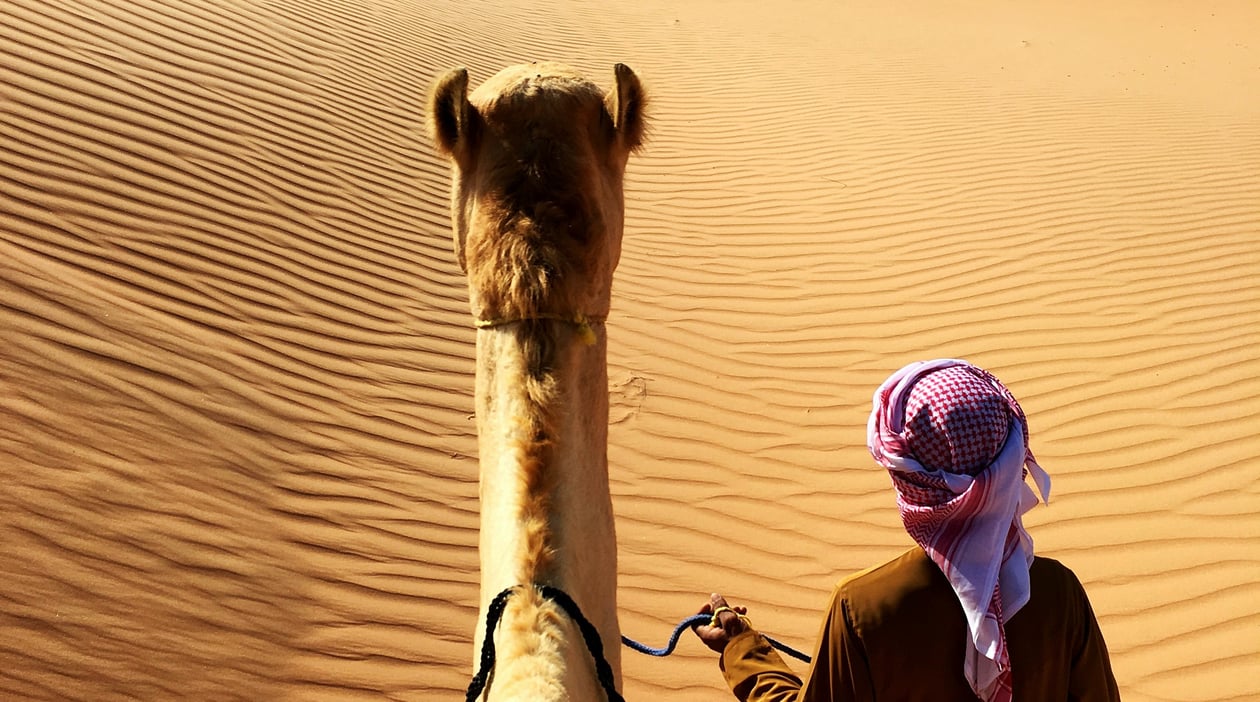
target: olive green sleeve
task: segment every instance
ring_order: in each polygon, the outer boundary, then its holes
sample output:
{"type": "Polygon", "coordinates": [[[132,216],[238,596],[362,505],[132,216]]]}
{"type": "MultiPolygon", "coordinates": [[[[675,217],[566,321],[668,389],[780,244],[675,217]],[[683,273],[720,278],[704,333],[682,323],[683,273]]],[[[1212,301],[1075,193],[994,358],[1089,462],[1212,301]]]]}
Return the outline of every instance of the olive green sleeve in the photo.
{"type": "Polygon", "coordinates": [[[731,638],[721,657],[720,666],[731,689],[741,702],[795,702],[798,698],[802,680],[795,675],[779,655],[762,635],[751,629],[731,638]]]}

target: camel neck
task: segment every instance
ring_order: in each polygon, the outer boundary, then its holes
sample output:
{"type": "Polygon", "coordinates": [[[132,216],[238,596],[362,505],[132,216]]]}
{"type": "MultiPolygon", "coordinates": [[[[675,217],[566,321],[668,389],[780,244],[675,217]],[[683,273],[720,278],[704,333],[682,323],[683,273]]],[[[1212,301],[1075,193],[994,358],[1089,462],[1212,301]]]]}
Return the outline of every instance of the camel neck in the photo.
{"type": "MultiPolygon", "coordinates": [[[[616,541],[607,470],[608,399],[605,332],[602,324],[593,325],[593,342],[571,324],[554,324],[549,368],[540,390],[538,377],[531,378],[529,343],[523,343],[519,330],[510,325],[481,328],[477,335],[476,405],[480,455],[481,539],[480,546],[482,619],[490,600],[504,588],[524,584],[550,585],[565,591],[577,602],[600,633],[614,671],[619,671],[619,631],[616,618],[616,541]]],[[[575,630],[564,629],[559,635],[572,650],[563,654],[575,667],[589,667],[584,645],[575,630]]],[[[530,619],[518,611],[531,605],[526,601],[508,606],[503,623],[511,627],[515,615],[527,623],[530,619]]],[[[513,658],[503,658],[496,676],[501,682],[513,658]]],[[[537,632],[543,640],[555,633],[537,632]]]]}

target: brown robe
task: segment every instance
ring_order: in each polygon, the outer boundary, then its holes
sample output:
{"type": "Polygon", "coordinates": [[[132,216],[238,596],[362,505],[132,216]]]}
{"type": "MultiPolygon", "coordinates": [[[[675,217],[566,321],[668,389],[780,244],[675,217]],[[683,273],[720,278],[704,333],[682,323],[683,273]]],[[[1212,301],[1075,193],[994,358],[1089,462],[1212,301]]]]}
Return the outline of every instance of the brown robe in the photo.
{"type": "MultiPolygon", "coordinates": [[[[921,548],[916,547],[892,561],[844,579],[836,587],[813,654],[813,662],[803,682],[759,633],[750,630],[731,638],[719,662],[729,685],[739,700],[750,702],[851,702],[888,701],[976,702],[962,670],[968,631],[964,612],[946,578],[921,548]]],[[[1005,626],[1015,702],[1112,702],[1120,699],[1104,640],[1082,585],[1070,570],[1053,559],[1036,557],[1030,571],[1030,600],[1005,626]]]]}

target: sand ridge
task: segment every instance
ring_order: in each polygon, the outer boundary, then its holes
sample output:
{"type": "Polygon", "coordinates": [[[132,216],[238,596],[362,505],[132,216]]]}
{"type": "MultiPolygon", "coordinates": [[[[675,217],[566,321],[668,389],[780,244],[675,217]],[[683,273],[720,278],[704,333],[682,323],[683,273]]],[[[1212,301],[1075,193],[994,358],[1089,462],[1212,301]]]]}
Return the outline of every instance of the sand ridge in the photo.
{"type": "MultiPolygon", "coordinates": [[[[1076,569],[1093,598],[1126,700],[1260,700],[1260,500],[1254,430],[1260,408],[1260,113],[1256,8],[1251,3],[988,6],[886,8],[809,2],[771,13],[755,3],[484,4],[473,14],[458,2],[15,2],[0,7],[0,452],[0,627],[0,697],[7,699],[459,699],[470,675],[477,586],[477,493],[468,294],[449,245],[447,170],[424,135],[422,105],[432,79],[463,64],[476,84],[507,63],[544,58],[569,62],[609,86],[614,61],[632,65],[654,96],[651,141],[627,173],[627,231],[609,322],[610,466],[620,545],[622,631],[655,645],[713,589],[749,605],[755,622],[783,640],[808,647],[832,583],[905,547],[885,475],[873,468],[862,437],[871,390],[890,372],[911,359],[959,355],[994,370],[1024,402],[1038,458],[1056,479],[1051,504],[1026,518],[1039,550],[1076,569]]],[[[671,660],[625,654],[626,699],[727,699],[711,655],[688,639],[671,660]]]]}

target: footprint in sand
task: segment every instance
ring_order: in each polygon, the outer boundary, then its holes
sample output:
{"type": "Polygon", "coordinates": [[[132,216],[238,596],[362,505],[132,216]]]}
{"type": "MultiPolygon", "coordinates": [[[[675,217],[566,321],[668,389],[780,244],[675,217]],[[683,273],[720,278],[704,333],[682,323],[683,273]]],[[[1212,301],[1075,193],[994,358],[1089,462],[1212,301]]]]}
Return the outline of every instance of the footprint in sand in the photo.
{"type": "Polygon", "coordinates": [[[618,424],[628,420],[637,415],[647,396],[647,378],[629,372],[622,381],[610,382],[609,392],[610,396],[610,424],[618,424]]]}

